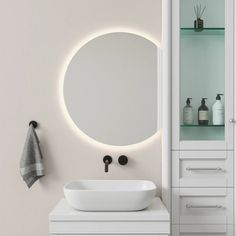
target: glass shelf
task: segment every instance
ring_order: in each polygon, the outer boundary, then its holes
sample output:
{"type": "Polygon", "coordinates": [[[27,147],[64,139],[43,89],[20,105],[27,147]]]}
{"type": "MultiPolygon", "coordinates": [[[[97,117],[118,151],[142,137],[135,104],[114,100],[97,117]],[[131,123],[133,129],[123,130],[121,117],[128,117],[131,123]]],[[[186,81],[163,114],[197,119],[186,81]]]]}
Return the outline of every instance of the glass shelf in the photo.
{"type": "Polygon", "coordinates": [[[195,29],[193,28],[181,28],[181,35],[209,35],[215,36],[218,35],[224,35],[225,28],[205,28],[201,31],[195,31],[195,29]]]}
{"type": "Polygon", "coordinates": [[[199,125],[195,124],[191,125],[187,125],[181,124],[181,128],[182,127],[186,128],[184,127],[188,128],[193,127],[199,128],[212,127],[214,128],[217,127],[215,128],[220,127],[225,127],[225,125],[211,125],[213,124],[207,125],[199,125]]]}

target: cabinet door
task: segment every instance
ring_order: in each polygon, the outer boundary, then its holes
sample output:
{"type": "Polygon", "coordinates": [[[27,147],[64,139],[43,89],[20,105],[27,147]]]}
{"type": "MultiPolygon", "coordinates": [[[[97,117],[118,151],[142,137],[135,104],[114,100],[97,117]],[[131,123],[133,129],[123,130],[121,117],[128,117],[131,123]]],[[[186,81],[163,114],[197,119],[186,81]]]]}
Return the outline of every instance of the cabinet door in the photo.
{"type": "Polygon", "coordinates": [[[234,207],[233,200],[233,188],[174,188],[172,192],[172,223],[175,224],[205,225],[216,224],[222,225],[233,224],[233,211],[234,207]]]}
{"type": "Polygon", "coordinates": [[[233,236],[233,225],[173,225],[172,228],[172,236],[217,236],[233,236]]]}
{"type": "Polygon", "coordinates": [[[173,7],[172,36],[172,118],[172,131],[173,136],[172,145],[172,150],[210,150],[233,149],[233,139],[234,125],[230,121],[233,116],[234,95],[233,70],[233,7],[233,0],[220,0],[216,1],[202,0],[197,1],[193,0],[172,0],[173,7]],[[218,125],[213,122],[212,105],[216,100],[216,96],[220,93],[224,94],[221,101],[223,104],[224,122],[218,125]],[[208,124],[204,125],[199,125],[198,120],[198,108],[200,107],[202,98],[207,98],[206,105],[208,108],[208,124]],[[183,123],[183,110],[188,97],[192,98],[191,105],[193,109],[193,116],[194,120],[192,124],[183,123]],[[194,11],[194,6],[201,4],[202,11],[206,5],[202,18],[204,23],[202,29],[194,29],[194,22],[196,18],[194,11]]]}
{"type": "Polygon", "coordinates": [[[172,186],[175,187],[233,187],[233,151],[173,151],[172,154],[172,174],[172,186]]]}

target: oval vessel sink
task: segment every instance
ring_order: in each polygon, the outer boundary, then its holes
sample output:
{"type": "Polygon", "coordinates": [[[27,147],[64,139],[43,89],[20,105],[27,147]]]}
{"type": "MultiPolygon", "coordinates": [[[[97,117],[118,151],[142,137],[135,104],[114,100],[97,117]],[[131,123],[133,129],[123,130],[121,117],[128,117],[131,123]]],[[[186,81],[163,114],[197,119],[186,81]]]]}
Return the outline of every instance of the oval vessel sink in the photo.
{"type": "Polygon", "coordinates": [[[83,180],[79,181],[74,181],[69,183],[64,186],[64,193],[69,205],[75,209],[85,211],[136,211],[141,210],[149,206],[152,200],[155,196],[156,191],[156,187],[154,183],[150,181],[138,180],[83,180]]]}

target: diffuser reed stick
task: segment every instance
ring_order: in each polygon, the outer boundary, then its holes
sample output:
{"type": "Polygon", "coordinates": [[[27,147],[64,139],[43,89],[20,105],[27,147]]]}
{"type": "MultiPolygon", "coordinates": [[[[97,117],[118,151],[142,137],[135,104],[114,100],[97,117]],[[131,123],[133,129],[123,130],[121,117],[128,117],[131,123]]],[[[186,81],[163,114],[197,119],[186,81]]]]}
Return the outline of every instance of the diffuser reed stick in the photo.
{"type": "Polygon", "coordinates": [[[203,15],[205,11],[206,7],[206,4],[202,9],[202,5],[200,4],[194,6],[194,11],[196,16],[196,20],[194,22],[194,27],[195,31],[202,31],[204,27],[203,28],[204,23],[202,19],[201,18],[203,15]]]}

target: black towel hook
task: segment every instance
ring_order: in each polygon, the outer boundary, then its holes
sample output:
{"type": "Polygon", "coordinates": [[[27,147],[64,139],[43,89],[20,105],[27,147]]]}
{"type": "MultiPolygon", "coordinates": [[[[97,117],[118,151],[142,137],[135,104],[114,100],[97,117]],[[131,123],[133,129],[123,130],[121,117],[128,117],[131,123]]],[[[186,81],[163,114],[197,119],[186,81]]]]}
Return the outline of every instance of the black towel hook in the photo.
{"type": "Polygon", "coordinates": [[[32,124],[34,128],[37,128],[38,127],[38,123],[36,121],[32,120],[29,122],[29,126],[32,124]]]}

